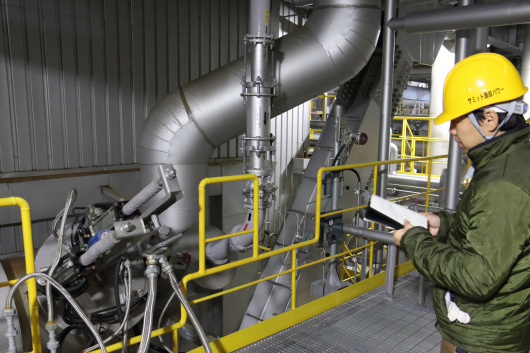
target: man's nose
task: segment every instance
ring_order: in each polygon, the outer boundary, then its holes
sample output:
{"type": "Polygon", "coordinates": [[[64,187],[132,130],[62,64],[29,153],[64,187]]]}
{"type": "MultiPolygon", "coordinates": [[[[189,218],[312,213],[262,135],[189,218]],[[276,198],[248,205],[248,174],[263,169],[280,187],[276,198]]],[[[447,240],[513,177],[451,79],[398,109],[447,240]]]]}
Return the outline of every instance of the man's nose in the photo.
{"type": "Polygon", "coordinates": [[[456,136],[456,125],[454,121],[451,121],[450,126],[449,133],[456,136]]]}

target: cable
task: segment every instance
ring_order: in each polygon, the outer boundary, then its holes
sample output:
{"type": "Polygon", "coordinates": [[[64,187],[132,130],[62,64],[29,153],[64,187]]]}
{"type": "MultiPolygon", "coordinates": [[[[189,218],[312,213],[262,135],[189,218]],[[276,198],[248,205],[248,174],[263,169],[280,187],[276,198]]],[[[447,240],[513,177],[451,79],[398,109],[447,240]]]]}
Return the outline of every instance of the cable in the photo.
{"type": "Polygon", "coordinates": [[[6,309],[11,308],[11,304],[14,292],[19,287],[28,280],[32,278],[37,277],[41,278],[45,280],[51,285],[58,289],[68,302],[69,302],[79,315],[85,324],[92,333],[96,340],[102,352],[103,353],[107,353],[105,346],[98,332],[85,314],[82,309],[72,296],[68,292],[67,290],[52,278],[46,274],[40,273],[31,273],[24,276],[15,283],[11,288],[7,296],[6,301],[6,309]]]}
{"type": "MultiPolygon", "coordinates": [[[[57,243],[56,256],[51,265],[48,271],[49,276],[52,277],[55,270],[61,260],[61,258],[64,234],[66,220],[68,212],[77,195],[77,190],[73,187],[69,192],[65,206],[55,219],[52,227],[55,233],[55,229],[59,216],[62,215],[60,230],[57,239],[57,243]]],[[[49,340],[47,344],[52,353],[56,353],[56,347],[58,347],[58,340],[57,342],[55,331],[57,327],[54,321],[54,313],[52,292],[50,282],[46,282],[46,298],[48,314],[48,319],[46,325],[46,329],[48,333],[49,340]]]]}
{"type": "MultiPolygon", "coordinates": [[[[126,324],[129,318],[130,309],[131,305],[131,291],[132,283],[130,271],[130,264],[127,259],[124,266],[127,268],[127,280],[128,281],[124,282],[125,286],[126,299],[125,310],[125,314],[122,313],[122,320],[120,325],[118,329],[110,336],[106,338],[103,342],[106,344],[119,334],[123,330],[125,330],[126,324]]],[[[84,350],[83,349],[83,353],[87,353],[98,347],[95,345],[84,350]]],[[[121,308],[119,300],[119,293],[118,298],[117,307],[121,308]]]]}
{"type": "Polygon", "coordinates": [[[334,158],[333,162],[332,162],[331,166],[335,166],[336,162],[337,162],[340,155],[344,149],[347,145],[348,144],[342,144],[334,158]]]}
{"type": "MultiPolygon", "coordinates": [[[[161,327],[163,317],[169,306],[171,302],[174,298],[177,295],[174,291],[167,302],[164,307],[160,315],[158,322],[157,329],[160,329],[161,327]]],[[[173,350],[167,346],[163,340],[163,336],[159,335],[158,337],[163,347],[166,351],[166,353],[173,353],[173,350]]]]}
{"type": "Polygon", "coordinates": [[[179,286],[175,275],[172,270],[168,270],[170,271],[165,272],[169,277],[170,282],[177,296],[187,312],[191,322],[195,329],[206,353],[212,353],[210,345],[205,333],[201,326],[190,305],[186,299],[179,286]]]}
{"type": "MultiPolygon", "coordinates": [[[[126,353],[127,347],[128,325],[128,318],[130,310],[131,309],[126,307],[126,312],[124,322],[123,320],[124,325],[122,331],[123,329],[122,340],[122,353],[126,353]]],[[[132,274],[131,269],[130,262],[125,262],[127,277],[126,287],[127,289],[127,297],[129,300],[129,307],[132,294],[132,274]]]]}
{"type": "Polygon", "coordinates": [[[120,272],[123,264],[126,260],[125,256],[121,255],[118,260],[116,265],[115,274],[114,291],[116,307],[119,319],[123,320],[124,315],[122,310],[119,295],[119,284],[120,272]]]}

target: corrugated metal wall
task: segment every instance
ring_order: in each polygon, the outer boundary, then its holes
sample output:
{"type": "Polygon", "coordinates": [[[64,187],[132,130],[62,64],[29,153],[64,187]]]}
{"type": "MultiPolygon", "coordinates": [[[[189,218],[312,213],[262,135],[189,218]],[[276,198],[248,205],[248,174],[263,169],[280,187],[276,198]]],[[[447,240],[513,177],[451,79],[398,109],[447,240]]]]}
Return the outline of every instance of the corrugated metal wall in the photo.
{"type": "Polygon", "coordinates": [[[134,163],[136,159],[136,138],[148,113],[157,100],[176,88],[243,55],[242,39],[247,27],[247,0],[162,0],[152,1],[128,0],[1,0],[0,15],[0,169],[4,172],[57,169],[134,163]]]}
{"type": "MultiPolygon", "coordinates": [[[[233,61],[244,54],[243,37],[247,32],[248,0],[0,0],[0,173],[40,171],[135,164],[136,160],[136,142],[144,121],[157,101],[175,88],[233,61]]],[[[269,214],[276,214],[272,223],[279,227],[278,211],[285,206],[296,181],[287,175],[291,156],[299,155],[308,132],[304,122],[308,115],[307,107],[301,106],[275,119],[272,131],[278,140],[276,159],[277,168],[275,179],[278,187],[277,198],[269,214]]],[[[301,24],[304,19],[294,12],[289,3],[273,0],[273,8],[278,34],[286,34],[301,24]]],[[[0,255],[22,251],[20,226],[4,226],[0,228],[0,255]]],[[[234,139],[216,149],[212,158],[241,157],[239,139],[234,139]]],[[[50,233],[49,221],[34,224],[34,243],[39,246],[50,233]]],[[[65,178],[65,184],[88,190],[96,187],[86,180],[82,186],[65,178]]],[[[61,192],[56,203],[63,204],[66,192],[61,192]]],[[[60,210],[52,206],[46,211],[54,215],[60,210]]],[[[24,189],[18,183],[16,189],[24,189]]]]}

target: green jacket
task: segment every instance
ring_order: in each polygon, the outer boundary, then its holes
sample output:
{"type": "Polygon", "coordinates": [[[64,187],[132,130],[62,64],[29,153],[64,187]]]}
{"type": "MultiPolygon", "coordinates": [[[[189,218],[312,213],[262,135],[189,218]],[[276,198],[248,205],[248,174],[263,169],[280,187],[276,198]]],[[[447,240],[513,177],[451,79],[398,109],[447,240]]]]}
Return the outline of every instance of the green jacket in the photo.
{"type": "Polygon", "coordinates": [[[402,248],[420,272],[436,284],[433,296],[434,306],[438,321],[438,328],[443,337],[457,346],[474,353],[491,352],[513,352],[528,353],[530,349],[530,126],[520,130],[506,133],[490,141],[485,142],[469,150],[468,154],[476,168],[474,176],[457,207],[455,215],[440,211],[441,225],[438,235],[434,237],[423,227],[414,227],[406,232],[401,241],[402,248]],[[454,295],[456,304],[472,318],[468,324],[448,321],[444,298],[445,290],[450,290],[454,295]]]}

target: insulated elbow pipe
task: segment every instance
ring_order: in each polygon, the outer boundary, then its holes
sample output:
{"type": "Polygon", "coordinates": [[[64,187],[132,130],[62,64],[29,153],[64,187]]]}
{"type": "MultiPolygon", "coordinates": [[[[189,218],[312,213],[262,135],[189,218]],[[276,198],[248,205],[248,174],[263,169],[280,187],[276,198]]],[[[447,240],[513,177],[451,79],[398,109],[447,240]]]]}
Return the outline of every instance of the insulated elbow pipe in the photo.
{"type": "MultiPolygon", "coordinates": [[[[214,149],[245,131],[246,112],[243,105],[241,79],[245,63],[241,58],[185,85],[171,93],[158,103],[150,113],[144,125],[139,141],[139,161],[142,165],[141,183],[146,184],[157,176],[156,166],[161,163],[169,163],[175,166],[184,197],[160,216],[161,222],[177,233],[183,232],[197,224],[196,215],[198,211],[198,182],[207,176],[207,163],[214,149]]],[[[275,41],[275,76],[278,82],[272,115],[278,115],[325,91],[343,84],[352,78],[365,66],[375,49],[380,31],[380,0],[329,0],[316,2],[313,13],[305,26],[275,41]]]]}

